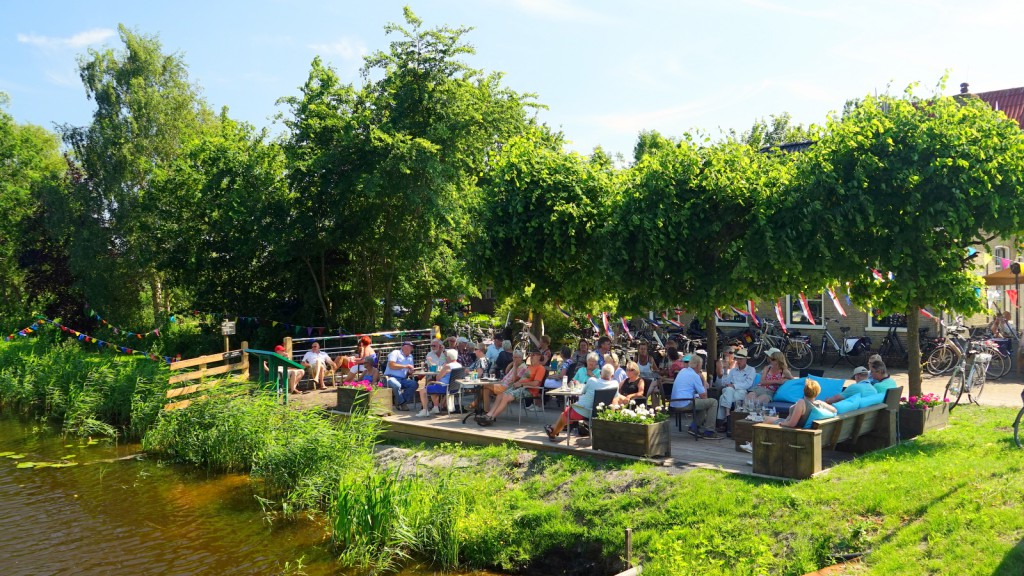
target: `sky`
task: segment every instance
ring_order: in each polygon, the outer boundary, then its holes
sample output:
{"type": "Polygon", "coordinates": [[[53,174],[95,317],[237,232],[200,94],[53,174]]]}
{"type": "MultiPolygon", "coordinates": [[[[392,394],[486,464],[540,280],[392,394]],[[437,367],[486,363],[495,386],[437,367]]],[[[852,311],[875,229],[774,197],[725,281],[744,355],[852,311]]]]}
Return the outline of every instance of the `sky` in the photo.
{"type": "Polygon", "coordinates": [[[505,0],[335,1],[274,0],[153,2],[98,0],[86,2],[0,0],[0,90],[11,98],[7,110],[17,121],[48,127],[88,124],[93,108],[77,75],[77,60],[91,49],[119,48],[118,23],[159,38],[166,52],[180,53],[207,101],[216,111],[227,105],[231,117],[280,133],[278,98],[297,94],[317,54],[336,69],[345,82],[359,83],[363,56],[388,47],[385,24],[402,21],[402,7],[407,3],[428,27],[444,25],[473,27],[466,39],[477,51],[465,60],[476,69],[504,72],[504,84],[517,91],[534,93],[546,108],[539,119],[564,133],[571,149],[587,154],[597,146],[630,158],[639,131],[656,130],[669,137],[696,132],[714,138],[731,128],[742,132],[758,119],[787,112],[801,124],[821,124],[847,100],[872,93],[900,93],[911,83],[920,82],[919,94],[932,94],[945,72],[949,75],[944,94],[958,93],[960,82],[969,82],[972,93],[1024,86],[1024,67],[1019,66],[1019,24],[1024,16],[1024,3],[1009,1],[841,1],[730,0],[704,1],[505,0]]]}

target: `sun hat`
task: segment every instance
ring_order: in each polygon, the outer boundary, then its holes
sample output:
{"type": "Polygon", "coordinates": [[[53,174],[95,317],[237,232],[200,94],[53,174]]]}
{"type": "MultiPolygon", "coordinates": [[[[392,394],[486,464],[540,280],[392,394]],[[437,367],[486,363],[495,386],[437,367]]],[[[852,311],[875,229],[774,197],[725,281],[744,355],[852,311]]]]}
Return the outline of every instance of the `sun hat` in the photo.
{"type": "Polygon", "coordinates": [[[860,374],[868,374],[870,373],[869,369],[863,366],[857,366],[853,371],[853,375],[854,377],[860,374]]]}
{"type": "Polygon", "coordinates": [[[773,356],[774,354],[782,352],[781,351],[781,350],[777,348],[773,347],[766,351],[765,356],[769,358],[773,356]]]}
{"type": "Polygon", "coordinates": [[[286,351],[285,347],[281,345],[277,345],[276,347],[275,345],[274,351],[275,353],[279,353],[286,352],[286,351]]]}
{"type": "Polygon", "coordinates": [[[748,354],[746,348],[737,348],[739,349],[735,350],[734,355],[737,358],[748,358],[748,354]]]}

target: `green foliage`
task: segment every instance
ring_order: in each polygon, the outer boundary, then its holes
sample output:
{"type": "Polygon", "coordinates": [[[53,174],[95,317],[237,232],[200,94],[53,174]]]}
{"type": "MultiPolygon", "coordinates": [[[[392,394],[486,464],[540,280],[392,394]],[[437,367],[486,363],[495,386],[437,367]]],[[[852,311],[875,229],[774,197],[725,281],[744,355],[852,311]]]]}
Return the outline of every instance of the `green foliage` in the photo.
{"type": "Polygon", "coordinates": [[[30,414],[37,414],[60,425],[65,433],[80,435],[123,436],[130,440],[139,439],[155,420],[164,403],[168,374],[165,365],[148,359],[95,354],[84,350],[78,342],[41,338],[0,344],[0,404],[30,414]]]}
{"type": "Polygon", "coordinates": [[[778,115],[770,115],[767,120],[763,118],[756,120],[749,130],[740,133],[730,130],[728,139],[745,144],[756,150],[788,143],[802,142],[816,139],[818,130],[814,126],[807,128],[800,124],[793,124],[791,115],[786,111],[778,115]]]}

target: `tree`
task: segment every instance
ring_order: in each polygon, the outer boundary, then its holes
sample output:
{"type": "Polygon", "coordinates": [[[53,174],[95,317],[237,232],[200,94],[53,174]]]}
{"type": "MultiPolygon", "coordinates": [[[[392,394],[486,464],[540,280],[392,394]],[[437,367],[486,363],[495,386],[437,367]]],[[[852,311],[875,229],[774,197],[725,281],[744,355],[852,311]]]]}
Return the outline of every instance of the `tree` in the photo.
{"type": "Polygon", "coordinates": [[[58,140],[55,135],[38,126],[17,124],[3,108],[7,102],[6,94],[0,93],[0,318],[13,322],[21,322],[34,312],[39,312],[53,300],[53,292],[43,288],[45,273],[37,256],[49,241],[39,224],[42,209],[40,199],[51,190],[61,186],[65,163],[60,154],[58,140]]]}
{"type": "Polygon", "coordinates": [[[928,306],[965,313],[980,312],[983,305],[975,290],[981,285],[966,249],[981,246],[998,236],[1014,236],[1024,230],[1024,135],[1016,124],[977,98],[917,98],[909,87],[904,97],[864,97],[840,119],[831,119],[823,137],[798,164],[792,208],[810,212],[811,222],[791,213],[783,221],[804,223],[796,234],[815,235],[826,248],[804,264],[810,275],[849,283],[851,295],[858,301],[887,312],[907,312],[911,394],[920,394],[921,370],[917,332],[919,308],[928,306]],[[876,279],[871,269],[878,271],[884,279],[876,279]]]}
{"type": "Polygon", "coordinates": [[[801,124],[793,124],[791,115],[786,111],[778,115],[770,115],[767,121],[763,118],[755,121],[749,130],[739,133],[734,130],[730,130],[729,139],[743,143],[757,150],[788,143],[801,142],[814,139],[817,131],[812,127],[808,129],[801,124]]]}
{"type": "Polygon", "coordinates": [[[138,34],[121,25],[118,30],[125,49],[121,52],[92,50],[79,60],[80,75],[88,97],[96,103],[91,123],[85,127],[61,126],[60,133],[70,149],[81,177],[75,180],[62,206],[53,206],[63,216],[63,232],[69,241],[71,266],[92,305],[124,315],[140,314],[141,293],[148,287],[154,315],[163,307],[166,279],[155,265],[163,248],[152,241],[151,232],[159,227],[162,216],[145,209],[152,182],[177,156],[183,143],[212,118],[195,86],[189,82],[186,66],[179,54],[164,55],[157,37],[138,34]]]}

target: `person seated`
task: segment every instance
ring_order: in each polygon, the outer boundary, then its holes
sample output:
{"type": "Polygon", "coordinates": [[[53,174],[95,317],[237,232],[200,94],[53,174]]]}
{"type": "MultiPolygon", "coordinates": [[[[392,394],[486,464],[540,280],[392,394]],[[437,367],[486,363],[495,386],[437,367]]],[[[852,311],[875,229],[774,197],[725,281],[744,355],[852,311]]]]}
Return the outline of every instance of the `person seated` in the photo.
{"type": "Polygon", "coordinates": [[[567,346],[562,346],[558,362],[558,368],[557,375],[545,379],[544,387],[548,389],[559,389],[562,385],[563,379],[567,380],[570,375],[570,369],[572,368],[571,359],[571,349],[567,346]]]}
{"type": "Polygon", "coordinates": [[[596,352],[599,357],[598,365],[601,367],[608,361],[608,356],[611,352],[611,338],[607,336],[602,336],[598,339],[596,352]]]}
{"type": "Polygon", "coordinates": [[[726,345],[721,356],[716,362],[715,381],[716,383],[722,380],[736,365],[735,351],[739,347],[732,343],[731,343],[726,345]]]}
{"type": "Polygon", "coordinates": [[[356,380],[359,373],[363,371],[363,359],[370,356],[376,366],[376,353],[371,344],[371,338],[365,335],[360,337],[356,345],[356,348],[353,356],[339,355],[334,359],[333,364],[336,375],[341,374],[344,382],[356,380]]]}
{"type": "Polygon", "coordinates": [[[513,361],[513,348],[511,340],[504,340],[502,343],[502,350],[499,354],[496,362],[494,365],[494,376],[499,378],[504,376],[513,361]]]}
{"type": "Polygon", "coordinates": [[[463,367],[458,361],[458,350],[448,349],[445,352],[446,363],[440,367],[436,375],[435,384],[429,384],[419,389],[418,391],[423,409],[414,416],[419,417],[426,417],[432,415],[436,415],[440,413],[440,398],[444,396],[447,392],[452,370],[463,367]],[[433,404],[433,408],[428,411],[428,393],[433,404]]]}
{"type": "MultiPolygon", "coordinates": [[[[526,375],[528,369],[524,360],[522,350],[516,350],[510,353],[512,360],[507,371],[499,382],[484,384],[480,387],[480,398],[483,404],[483,408],[485,412],[489,411],[492,399],[503,394],[513,382],[518,381],[526,375]]],[[[474,408],[478,405],[476,400],[471,404],[474,408]]],[[[508,340],[504,342],[508,345],[508,340]]]]}
{"type": "Polygon", "coordinates": [[[1001,315],[997,314],[988,326],[988,329],[994,337],[1003,338],[1010,338],[1017,339],[1017,334],[1015,328],[1011,319],[1012,315],[1010,311],[1004,311],[1001,315]]]}
{"type": "Polygon", "coordinates": [[[327,353],[320,351],[320,344],[315,341],[311,344],[311,349],[305,353],[300,362],[306,369],[307,374],[314,383],[315,389],[324,390],[326,387],[324,379],[329,365],[334,364],[327,353]]]}
{"type": "Polygon", "coordinates": [[[872,384],[869,380],[870,371],[863,366],[859,366],[854,369],[852,376],[854,383],[848,386],[841,392],[826,399],[827,404],[834,404],[848,398],[858,395],[868,396],[876,394],[877,392],[872,384]]]}
{"type": "Polygon", "coordinates": [[[659,366],[656,359],[649,353],[649,344],[644,341],[640,341],[637,347],[637,358],[636,362],[639,368],[641,377],[645,380],[645,395],[660,394],[660,388],[658,385],[658,380],[660,373],[659,366]]]}
{"type": "Polygon", "coordinates": [[[576,373],[573,377],[573,380],[580,385],[585,385],[589,379],[599,376],[600,370],[598,367],[599,358],[598,354],[591,352],[585,359],[585,365],[578,368],[576,373]]]}
{"type": "Polygon", "coordinates": [[[837,413],[836,408],[824,401],[816,400],[821,391],[821,385],[816,381],[809,378],[805,382],[803,398],[791,407],[785,419],[771,416],[765,417],[764,423],[776,424],[782,427],[795,428],[807,428],[809,422],[832,417],[837,413]]]}
{"type": "Polygon", "coordinates": [[[662,376],[669,381],[673,381],[680,371],[686,367],[686,363],[684,361],[677,348],[667,348],[665,366],[662,372],[662,376]]]}
{"type": "Polygon", "coordinates": [[[362,369],[359,374],[353,382],[367,382],[372,385],[378,381],[380,374],[379,370],[375,365],[375,355],[373,356],[364,356],[362,369]]]}
{"type": "Polygon", "coordinates": [[[502,335],[496,334],[493,338],[492,343],[487,348],[486,357],[490,366],[493,367],[497,360],[499,355],[503,348],[502,346],[504,339],[502,335]]]}
{"type": "Polygon", "coordinates": [[[483,343],[479,343],[474,346],[474,358],[467,368],[469,373],[476,374],[478,378],[484,378],[488,372],[489,374],[490,363],[486,355],[487,349],[483,343]]]}
{"type": "Polygon", "coordinates": [[[633,361],[629,361],[626,366],[626,377],[619,385],[618,392],[611,403],[616,406],[628,406],[632,400],[638,403],[644,403],[644,398],[645,382],[641,376],[638,364],[633,361]]]}
{"type": "Polygon", "coordinates": [[[601,368],[600,378],[589,378],[586,383],[577,402],[565,408],[554,425],[545,426],[545,430],[551,442],[559,442],[559,433],[571,422],[584,421],[591,417],[594,407],[596,391],[606,389],[614,389],[618,387],[618,383],[614,378],[614,371],[610,364],[601,368]]]}
{"type": "Polygon", "coordinates": [[[551,341],[551,336],[545,334],[540,337],[539,344],[539,350],[541,353],[541,362],[545,367],[549,366],[552,358],[553,352],[550,347],[551,341]]]}
{"type": "Polygon", "coordinates": [[[616,353],[610,352],[606,355],[607,362],[611,364],[615,370],[613,377],[621,384],[627,377],[626,371],[620,366],[619,359],[616,353]]]}
{"type": "Polygon", "coordinates": [[[474,362],[476,358],[475,359],[474,347],[468,338],[464,337],[457,337],[457,343],[458,361],[464,366],[468,366],[474,362]]]}
{"type": "Polygon", "coordinates": [[[440,339],[433,339],[430,343],[430,350],[425,357],[425,366],[429,372],[432,368],[436,370],[446,362],[445,351],[443,344],[440,339]]]}
{"type": "MultiPolygon", "coordinates": [[[[287,368],[286,370],[289,393],[292,394],[301,394],[297,386],[304,373],[303,369],[293,368],[287,368]]],[[[278,345],[274,347],[274,352],[284,357],[288,358],[286,348],[282,345],[278,345]]],[[[265,361],[264,362],[264,369],[269,370],[265,361]]]]}
{"type": "Polygon", "coordinates": [[[586,339],[580,339],[577,350],[572,354],[571,361],[577,367],[585,366],[587,362],[587,358],[590,353],[590,342],[586,339]]]}
{"type": "Polygon", "coordinates": [[[889,389],[897,387],[895,382],[888,373],[886,365],[879,355],[875,355],[870,358],[868,363],[869,375],[867,382],[871,384],[877,392],[882,393],[889,389]]]}
{"type": "Polygon", "coordinates": [[[673,384],[670,404],[670,408],[684,409],[692,406],[694,411],[694,424],[690,428],[690,433],[712,439],[719,438],[716,433],[716,420],[718,413],[718,400],[708,397],[707,390],[701,371],[703,367],[703,357],[699,355],[692,355],[687,368],[680,371],[673,384]],[[697,426],[698,414],[701,422],[700,427],[697,426]]]}
{"type": "Polygon", "coordinates": [[[762,371],[760,384],[747,395],[748,399],[764,403],[771,402],[778,388],[785,382],[794,378],[788,367],[787,361],[784,353],[777,348],[771,348],[767,351],[768,365],[762,371]]]}
{"type": "Polygon", "coordinates": [[[743,400],[754,387],[753,383],[756,377],[756,370],[748,365],[748,354],[745,348],[739,348],[734,351],[735,366],[725,374],[719,382],[722,386],[719,409],[719,420],[727,419],[736,403],[743,400]]]}
{"type": "Polygon", "coordinates": [[[384,374],[386,383],[393,390],[395,408],[400,411],[406,411],[410,408],[406,405],[414,400],[414,393],[417,387],[417,382],[412,378],[412,374],[415,369],[414,352],[413,342],[405,341],[400,348],[392,351],[388,356],[384,374]]]}
{"type": "MultiPolygon", "coordinates": [[[[525,375],[511,383],[505,391],[498,398],[491,410],[477,420],[478,424],[485,426],[492,425],[496,419],[507,407],[511,402],[535,397],[533,390],[542,386],[547,372],[546,366],[541,364],[542,354],[539,349],[532,349],[530,353],[530,364],[525,375]]],[[[534,407],[534,411],[541,411],[540,407],[534,407]]]]}

